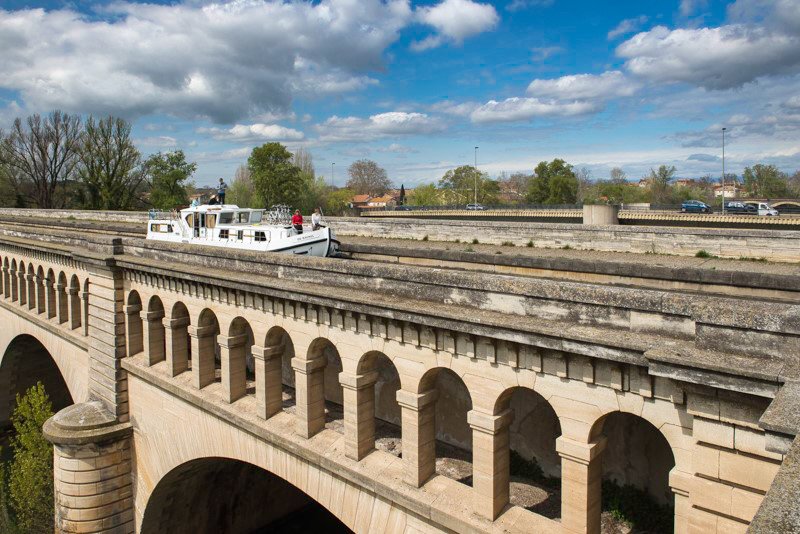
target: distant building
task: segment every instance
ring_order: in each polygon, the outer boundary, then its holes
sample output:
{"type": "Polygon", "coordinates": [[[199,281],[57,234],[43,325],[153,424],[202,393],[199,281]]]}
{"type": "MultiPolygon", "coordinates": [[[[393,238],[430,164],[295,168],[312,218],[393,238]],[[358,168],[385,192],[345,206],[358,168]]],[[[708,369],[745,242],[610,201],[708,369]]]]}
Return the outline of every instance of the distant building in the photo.
{"type": "Polygon", "coordinates": [[[638,187],[643,188],[647,188],[651,186],[652,180],[647,178],[641,178],[638,183],[638,187]]]}
{"type": "Polygon", "coordinates": [[[365,208],[371,197],[367,194],[362,195],[355,195],[352,199],[349,204],[351,208],[356,209],[360,209],[365,208]]]}
{"type": "Polygon", "coordinates": [[[737,191],[741,191],[737,183],[729,184],[731,183],[726,183],[723,191],[723,187],[721,184],[714,187],[714,197],[722,197],[726,199],[732,198],[736,198],[737,194],[737,191]]]}
{"type": "Polygon", "coordinates": [[[697,179],[685,178],[679,178],[674,181],[674,185],[677,187],[694,187],[698,185],[697,179]]]}

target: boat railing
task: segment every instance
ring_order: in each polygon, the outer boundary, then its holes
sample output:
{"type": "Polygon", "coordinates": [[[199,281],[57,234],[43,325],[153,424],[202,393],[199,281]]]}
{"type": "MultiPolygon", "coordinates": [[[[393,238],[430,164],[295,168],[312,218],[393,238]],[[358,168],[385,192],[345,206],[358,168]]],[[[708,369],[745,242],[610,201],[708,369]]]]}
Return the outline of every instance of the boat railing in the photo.
{"type": "Polygon", "coordinates": [[[177,210],[168,210],[170,211],[162,210],[150,209],[148,213],[149,213],[149,220],[175,220],[179,219],[177,210]]]}

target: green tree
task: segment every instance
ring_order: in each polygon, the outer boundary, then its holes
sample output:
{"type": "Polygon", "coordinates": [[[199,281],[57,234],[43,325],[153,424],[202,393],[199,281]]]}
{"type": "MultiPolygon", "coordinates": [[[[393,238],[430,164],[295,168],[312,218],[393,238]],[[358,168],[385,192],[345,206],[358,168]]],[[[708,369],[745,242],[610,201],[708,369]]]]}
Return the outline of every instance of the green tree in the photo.
{"type": "Polygon", "coordinates": [[[226,192],[226,203],[248,208],[258,207],[256,201],[255,189],[247,166],[241,165],[236,171],[235,176],[226,192]]]}
{"type": "Polygon", "coordinates": [[[542,161],[535,167],[533,179],[530,180],[527,198],[528,202],[540,204],[574,204],[577,200],[579,183],[572,166],[561,159],[555,159],[551,162],[542,161]]]}
{"type": "Polygon", "coordinates": [[[368,194],[371,196],[379,196],[385,194],[392,186],[391,182],[387,175],[386,171],[375,162],[367,159],[362,159],[352,163],[348,169],[349,178],[346,185],[348,189],[354,190],[356,194],[368,194]]]}
{"type": "Polygon", "coordinates": [[[152,154],[144,163],[145,174],[149,177],[151,186],[150,193],[150,204],[159,209],[171,209],[188,204],[187,181],[196,170],[196,164],[187,162],[183,150],[177,150],[172,152],[152,154]]]}
{"type": "Polygon", "coordinates": [[[42,428],[45,421],[53,415],[52,405],[41,383],[37,383],[21,397],[17,395],[15,408],[12,417],[12,423],[16,434],[11,441],[14,457],[10,470],[9,489],[12,507],[18,526],[23,532],[52,532],[54,528],[53,473],[53,447],[43,436],[42,428]]]}
{"type": "Polygon", "coordinates": [[[435,206],[441,204],[440,193],[435,184],[431,183],[432,184],[421,185],[414,188],[413,193],[408,197],[407,204],[419,206],[435,206]]]}
{"type": "Polygon", "coordinates": [[[293,207],[298,206],[302,196],[303,181],[300,168],[292,163],[293,155],[287,150],[285,146],[277,142],[272,142],[253,149],[251,155],[248,159],[248,165],[256,192],[258,202],[267,207],[279,204],[285,204],[293,207]]]}
{"type": "Polygon", "coordinates": [[[88,196],[88,205],[91,209],[120,210],[130,209],[141,192],[140,187],[144,180],[144,174],[139,167],[140,155],[131,138],[131,124],[123,119],[110,116],[97,122],[91,115],[86,121],[78,151],[80,160],[79,175],[86,188],[88,196]]]}
{"type": "Polygon", "coordinates": [[[672,202],[672,193],[670,184],[676,172],[676,168],[672,166],[661,165],[657,170],[651,169],[646,178],[649,182],[650,186],[650,202],[654,204],[664,204],[672,202]]]}
{"type": "Polygon", "coordinates": [[[328,191],[324,199],[323,206],[323,212],[327,215],[340,215],[346,212],[349,206],[349,204],[355,194],[352,190],[345,188],[328,191]]]}
{"type": "Polygon", "coordinates": [[[481,172],[473,166],[465,165],[447,171],[439,181],[439,188],[444,199],[449,203],[473,203],[475,196],[475,190],[477,182],[477,203],[492,204],[497,203],[499,188],[498,182],[489,178],[487,174],[481,172]]]}
{"type": "Polygon", "coordinates": [[[745,187],[752,196],[758,198],[776,198],[785,197],[790,195],[790,191],[788,183],[788,176],[773,165],[756,164],[752,167],[745,168],[743,178],[745,187]]]}

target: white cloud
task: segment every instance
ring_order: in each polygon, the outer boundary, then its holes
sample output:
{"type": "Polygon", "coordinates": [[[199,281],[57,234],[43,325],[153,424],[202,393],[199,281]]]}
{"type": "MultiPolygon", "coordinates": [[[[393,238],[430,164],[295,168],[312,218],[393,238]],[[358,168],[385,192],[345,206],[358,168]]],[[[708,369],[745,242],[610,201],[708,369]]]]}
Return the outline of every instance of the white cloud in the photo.
{"type": "Polygon", "coordinates": [[[512,12],[521,10],[526,9],[532,7],[548,7],[554,4],[554,0],[513,0],[507,4],[506,9],[512,12]]]}
{"type": "Polygon", "coordinates": [[[546,47],[535,47],[531,49],[531,58],[534,62],[538,62],[543,61],[551,57],[564,51],[563,47],[559,46],[548,46],[546,47]]]}
{"type": "Polygon", "coordinates": [[[321,141],[364,141],[392,136],[424,134],[442,131],[444,127],[438,120],[423,113],[394,111],[373,115],[367,118],[333,116],[321,124],[316,126],[321,141]]]}
{"type": "Polygon", "coordinates": [[[638,17],[622,20],[615,28],[608,32],[607,36],[608,40],[612,40],[620,36],[637,31],[648,21],[648,16],[642,15],[638,17]]]}
{"type": "Polygon", "coordinates": [[[708,5],[708,0],[681,0],[679,8],[680,14],[685,17],[687,17],[698,11],[707,7],[708,5]]]}
{"type": "Polygon", "coordinates": [[[453,116],[464,117],[468,116],[481,105],[475,102],[465,102],[459,103],[447,100],[433,104],[430,108],[433,111],[453,116]]]}
{"type": "Polygon", "coordinates": [[[290,128],[275,124],[271,124],[255,123],[250,125],[238,124],[228,129],[212,128],[197,128],[198,133],[211,135],[215,140],[224,140],[248,142],[257,141],[298,141],[304,138],[303,132],[290,128]]]}
{"type": "Polygon", "coordinates": [[[58,108],[76,112],[112,113],[130,117],[154,113],[166,113],[191,117],[204,116],[223,123],[267,112],[285,112],[296,92],[305,87],[321,92],[352,91],[373,83],[366,73],[383,67],[383,53],[413,17],[409,0],[325,0],[318,2],[282,2],[262,0],[235,0],[225,3],[159,5],[150,3],[114,3],[89,17],[69,9],[47,11],[39,9],[0,12],[0,87],[20,92],[26,105],[34,109],[58,108]]]}
{"type": "Polygon", "coordinates": [[[800,67],[800,37],[775,31],[764,27],[741,25],[727,25],[715,28],[685,29],[670,30],[660,25],[647,32],[640,33],[618,46],[616,54],[627,59],[625,65],[632,73],[656,82],[682,82],[717,90],[735,88],[764,76],[784,74],[797,71],[800,67]]]}
{"type": "Polygon", "coordinates": [[[477,3],[472,0],[444,0],[433,6],[416,8],[415,14],[418,21],[422,23],[433,27],[438,33],[411,44],[414,51],[420,51],[441,45],[446,41],[451,41],[459,45],[466,38],[488,31],[496,27],[499,21],[499,17],[494,7],[490,4],[477,3]]]}
{"type": "Polygon", "coordinates": [[[385,147],[378,148],[377,151],[378,152],[400,154],[416,153],[418,151],[410,147],[405,146],[397,143],[393,143],[385,147]]]}
{"type": "Polygon", "coordinates": [[[169,136],[152,136],[138,139],[135,140],[135,144],[144,146],[167,149],[176,147],[179,144],[176,138],[169,136]]]}
{"type": "Polygon", "coordinates": [[[577,101],[569,102],[562,102],[554,100],[544,101],[537,98],[525,98],[513,97],[500,102],[492,100],[474,110],[470,115],[471,121],[477,123],[510,122],[529,120],[537,117],[566,116],[573,116],[599,112],[600,106],[594,103],[577,101]]]}
{"type": "Polygon", "coordinates": [[[639,83],[628,78],[621,71],[608,71],[599,75],[585,74],[563,76],[555,79],[537,79],[532,81],[527,88],[527,94],[534,97],[545,98],[555,98],[563,100],[606,99],[633,95],[640,87],[639,83]]]}

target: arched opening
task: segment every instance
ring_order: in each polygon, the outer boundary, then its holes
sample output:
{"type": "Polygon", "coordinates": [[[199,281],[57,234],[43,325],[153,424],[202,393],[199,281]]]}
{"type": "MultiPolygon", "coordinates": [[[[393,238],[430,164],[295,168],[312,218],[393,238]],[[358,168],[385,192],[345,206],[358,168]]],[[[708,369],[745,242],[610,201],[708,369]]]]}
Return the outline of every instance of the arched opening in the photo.
{"type": "Polygon", "coordinates": [[[36,292],[36,311],[40,314],[45,312],[46,301],[45,284],[45,274],[42,266],[39,266],[36,272],[35,280],[36,292]]]}
{"type": "Polygon", "coordinates": [[[49,269],[46,276],[45,285],[45,307],[47,318],[50,319],[56,317],[57,313],[56,306],[56,281],[53,269],[49,269]]]}
{"type": "Polygon", "coordinates": [[[67,288],[68,290],[66,275],[62,270],[59,274],[56,286],[56,299],[58,324],[62,324],[68,321],[68,299],[67,288]]]}
{"type": "Polygon", "coordinates": [[[144,332],[144,349],[146,352],[148,364],[153,365],[166,359],[165,330],[163,322],[165,314],[163,303],[158,296],[153,296],[149,299],[147,312],[143,317],[144,322],[143,326],[144,332]]]}
{"type": "Polygon", "coordinates": [[[463,381],[457,374],[449,369],[440,367],[427,370],[420,383],[420,392],[435,390],[437,394],[434,408],[435,414],[433,418],[435,442],[436,473],[472,486],[472,430],[467,422],[468,413],[473,407],[470,393],[463,381]]]}
{"type": "Polygon", "coordinates": [[[170,315],[168,326],[165,330],[167,358],[167,366],[171,376],[176,376],[190,369],[191,363],[191,345],[189,333],[190,317],[187,307],[181,302],[178,302],[173,305],[170,315]]]}
{"type": "Polygon", "coordinates": [[[317,531],[335,534],[352,532],[325,508],[296,487],[270,472],[245,462],[219,457],[193,460],[177,467],[165,475],[154,488],[145,508],[141,529],[142,534],[155,534],[165,532],[190,532],[198,534],[238,534],[317,531]]]}
{"type": "Polygon", "coordinates": [[[268,370],[268,376],[265,380],[264,388],[262,392],[266,404],[264,408],[266,418],[282,410],[293,413],[296,405],[295,386],[295,377],[291,362],[295,355],[294,345],[287,331],[280,327],[274,326],[268,331],[264,341],[264,348],[269,353],[268,357],[276,361],[273,367],[268,370]],[[279,367],[279,372],[273,374],[274,367],[279,367]]]}
{"type": "MultiPolygon", "coordinates": [[[[129,292],[125,309],[126,321],[126,333],[127,355],[129,357],[133,356],[143,351],[144,344],[143,339],[143,324],[140,314],[142,310],[142,301],[137,291],[134,290],[129,292]]],[[[73,275],[73,281],[77,279],[73,275]]]]}
{"type": "Polygon", "coordinates": [[[52,403],[54,413],[72,404],[73,400],[66,383],[57,365],[48,351],[37,339],[32,336],[26,334],[15,337],[7,348],[0,361],[0,428],[4,437],[10,423],[10,419],[14,409],[17,395],[21,395],[38,382],[42,383],[52,403]]]}
{"type": "Polygon", "coordinates": [[[27,284],[27,298],[26,302],[29,310],[33,310],[37,307],[36,286],[36,273],[32,264],[28,263],[26,278],[27,284]]]}
{"type": "Polygon", "coordinates": [[[608,439],[602,458],[603,476],[602,491],[603,503],[602,524],[612,523],[615,517],[623,517],[632,525],[633,530],[658,533],[673,532],[674,516],[674,499],[669,484],[669,472],[675,465],[674,455],[668,441],[658,429],[642,417],[622,412],[612,412],[597,422],[592,431],[593,435],[603,434],[608,439]]]}
{"type": "Polygon", "coordinates": [[[72,329],[76,329],[80,327],[82,323],[82,319],[80,299],[80,283],[77,275],[73,274],[70,280],[70,286],[68,291],[69,295],[69,303],[70,325],[72,329]]]}
{"type": "Polygon", "coordinates": [[[326,338],[317,338],[310,344],[306,360],[300,363],[305,367],[295,373],[299,428],[297,432],[306,437],[311,437],[324,427],[331,428],[343,434],[343,390],[338,378],[342,368],[341,359],[335,346],[326,338]]]}
{"type": "MultiPolygon", "coordinates": [[[[401,387],[399,374],[393,362],[383,353],[376,351],[372,351],[363,355],[357,367],[357,375],[367,377],[369,383],[366,395],[367,405],[373,412],[372,428],[368,427],[362,431],[363,436],[358,437],[360,442],[367,441],[363,446],[370,449],[375,448],[400,456],[402,447],[401,420],[401,410],[397,400],[397,392],[401,387]]],[[[359,398],[359,408],[363,401],[359,398]]]]}
{"type": "Polygon", "coordinates": [[[223,385],[223,394],[227,402],[231,403],[245,396],[249,390],[254,393],[255,370],[251,352],[254,342],[254,337],[252,329],[247,321],[241,317],[237,317],[232,322],[228,331],[228,335],[220,340],[221,364],[221,378],[223,385]]]}
{"type": "Polygon", "coordinates": [[[192,344],[192,367],[193,383],[196,388],[201,389],[219,380],[220,358],[219,345],[216,339],[220,332],[219,324],[216,315],[208,308],[202,310],[198,318],[197,327],[190,329],[190,333],[192,344]]]}
{"type": "Polygon", "coordinates": [[[11,301],[18,301],[19,297],[19,282],[16,259],[12,259],[8,275],[10,279],[11,287],[11,301]]]}
{"type": "Polygon", "coordinates": [[[561,434],[561,426],[556,412],[543,396],[528,388],[520,387],[507,389],[498,399],[495,406],[495,413],[499,414],[509,409],[513,412],[513,418],[508,428],[509,468],[509,496],[511,504],[522,507],[549,518],[559,518],[561,511],[560,480],[561,472],[561,461],[556,449],[556,440],[561,434]]]}

